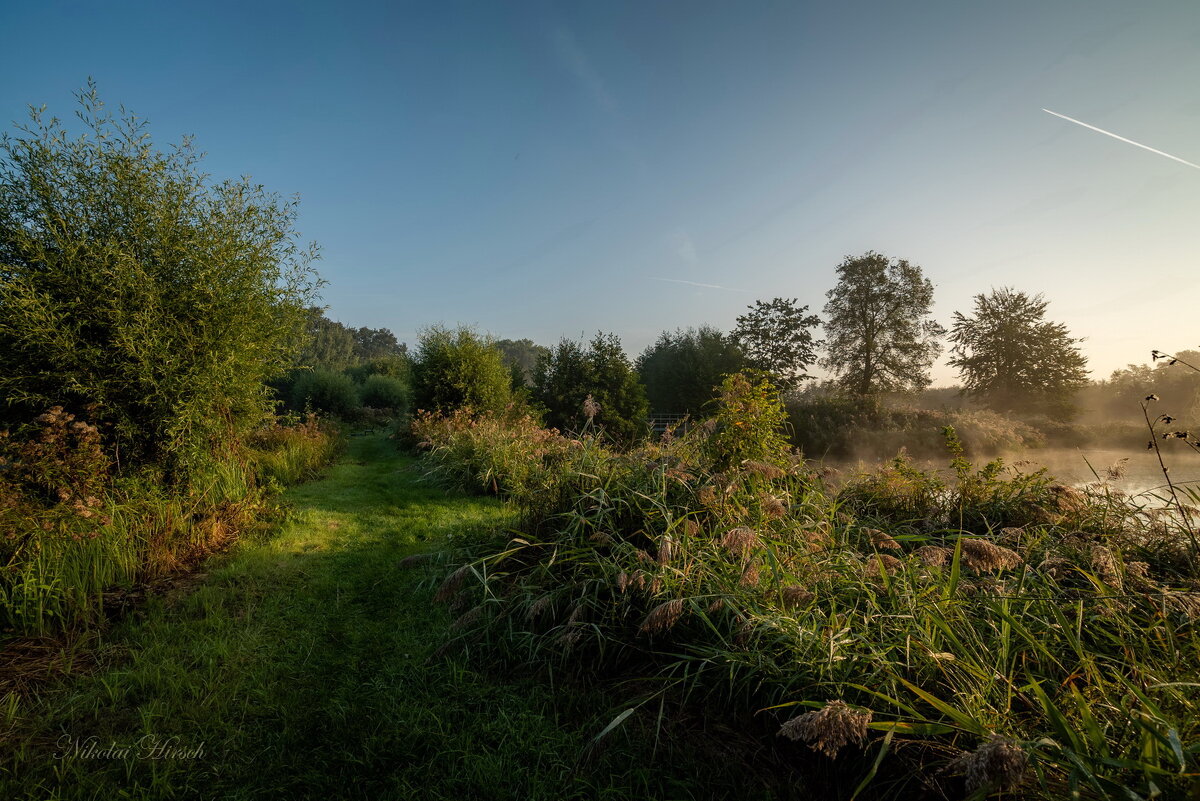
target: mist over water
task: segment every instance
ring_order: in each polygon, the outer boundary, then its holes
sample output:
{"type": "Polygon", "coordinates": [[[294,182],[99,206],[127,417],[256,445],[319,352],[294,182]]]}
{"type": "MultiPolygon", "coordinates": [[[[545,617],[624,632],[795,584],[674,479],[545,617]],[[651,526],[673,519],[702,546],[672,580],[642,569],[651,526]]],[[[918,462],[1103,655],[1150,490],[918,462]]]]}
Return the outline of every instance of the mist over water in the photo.
{"type": "MultiPolygon", "coordinates": [[[[1107,480],[1111,487],[1128,495],[1167,489],[1164,477],[1154,452],[1146,450],[1087,448],[1044,448],[1009,452],[1000,456],[1006,465],[1027,474],[1043,468],[1059,482],[1073,486],[1082,486],[1106,479],[1106,468],[1125,458],[1124,475],[1120,478],[1107,480]]],[[[1169,469],[1171,480],[1176,484],[1200,489],[1200,455],[1188,449],[1166,447],[1162,456],[1169,469]]],[[[873,469],[887,461],[823,459],[819,464],[834,467],[846,474],[873,469]]],[[[947,459],[914,459],[913,463],[921,469],[935,471],[948,478],[954,475],[947,459]]],[[[977,458],[972,461],[978,467],[991,458],[977,458]]]]}
{"type": "MultiPolygon", "coordinates": [[[[1126,457],[1124,476],[1109,482],[1113,487],[1131,495],[1166,487],[1166,483],[1157,458],[1152,450],[1139,451],[1095,449],[1071,449],[1063,448],[1031,451],[1006,457],[1008,463],[1022,459],[1047,468],[1048,472],[1063,483],[1079,486],[1096,482],[1096,474],[1105,479],[1105,469],[1126,457]]],[[[1167,449],[1163,455],[1164,462],[1169,469],[1170,479],[1177,485],[1200,486],[1200,455],[1185,449],[1167,449]]]]}

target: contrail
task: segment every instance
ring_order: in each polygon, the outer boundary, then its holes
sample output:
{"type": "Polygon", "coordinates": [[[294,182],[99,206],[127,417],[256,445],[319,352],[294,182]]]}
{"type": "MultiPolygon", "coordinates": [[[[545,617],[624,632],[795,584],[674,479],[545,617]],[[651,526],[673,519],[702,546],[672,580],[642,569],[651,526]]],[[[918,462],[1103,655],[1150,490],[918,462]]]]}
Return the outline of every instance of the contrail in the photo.
{"type": "Polygon", "coordinates": [[[1200,165],[1185,160],[1165,152],[1134,141],[1094,126],[1047,109],[1043,108],[1045,112],[1073,123],[1151,152],[1160,155],[1196,169],[1200,169],[1200,165]]]}
{"type": "Polygon", "coordinates": [[[748,293],[753,293],[753,291],[726,287],[718,285],[688,281],[689,280],[650,277],[650,280],[677,283],[704,288],[709,288],[726,291],[748,293]]]}

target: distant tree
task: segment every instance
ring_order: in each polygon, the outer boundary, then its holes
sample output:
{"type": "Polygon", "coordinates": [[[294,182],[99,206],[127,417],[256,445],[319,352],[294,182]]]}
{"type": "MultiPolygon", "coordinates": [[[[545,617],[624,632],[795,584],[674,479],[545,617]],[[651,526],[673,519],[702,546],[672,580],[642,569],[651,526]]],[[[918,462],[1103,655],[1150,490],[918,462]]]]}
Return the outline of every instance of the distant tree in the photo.
{"type": "Polygon", "coordinates": [[[337,371],[366,362],[402,358],[407,354],[407,347],[387,328],[350,327],[328,318],[320,307],[313,307],[308,310],[307,342],[297,358],[297,366],[307,368],[320,368],[337,371]]]}
{"type": "Polygon", "coordinates": [[[817,361],[815,349],[822,343],[814,340],[811,329],[820,324],[819,316],[807,314],[808,306],[799,306],[797,299],[775,298],[769,302],[760,300],[755,302],[748,313],[737,318],[737,324],[732,335],[740,346],[750,366],[771,374],[780,391],[795,390],[803,380],[811,378],[806,372],[807,367],[817,361]]]}
{"type": "Polygon", "coordinates": [[[857,258],[847,257],[837,269],[839,281],[827,294],[826,315],[827,355],[822,364],[836,372],[841,387],[861,396],[887,391],[914,392],[930,385],[930,369],[941,349],[938,339],[946,333],[943,327],[929,318],[933,297],[933,285],[922,273],[921,268],[904,260],[889,261],[885,256],[871,251],[857,258]]]}
{"type": "Polygon", "coordinates": [[[412,364],[412,392],[414,409],[446,412],[468,407],[478,412],[499,412],[512,400],[509,371],[505,368],[500,353],[487,338],[466,327],[451,330],[440,326],[434,326],[421,333],[412,364]]]}
{"type": "Polygon", "coordinates": [[[733,337],[709,326],[671,332],[664,331],[655,343],[647,348],[636,361],[636,369],[644,385],[650,407],[653,411],[663,413],[697,414],[716,396],[717,387],[727,375],[741,371],[747,364],[741,348],[733,337]]]}
{"type": "Polygon", "coordinates": [[[353,353],[355,360],[364,361],[392,358],[404,356],[408,350],[406,344],[398,341],[397,337],[387,328],[376,328],[361,327],[356,329],[349,329],[354,343],[353,353]]]}
{"type": "Polygon", "coordinates": [[[1044,320],[1047,303],[1040,294],[1033,296],[1006,288],[974,296],[974,315],[955,313],[950,339],[954,344],[949,365],[959,369],[966,392],[995,410],[1039,412],[1057,418],[1067,418],[1073,414],[1071,399],[1075,392],[1087,384],[1086,358],[1076,345],[1081,339],[1071,337],[1065,325],[1044,320]]]}
{"type": "Polygon", "coordinates": [[[546,347],[535,343],[528,338],[518,340],[504,339],[496,340],[494,344],[500,351],[506,364],[512,373],[515,386],[532,386],[533,372],[539,359],[550,352],[546,347]]]}
{"type": "Polygon", "coordinates": [[[631,442],[645,432],[648,407],[643,387],[622,348],[619,338],[612,334],[598,333],[586,347],[581,343],[565,338],[538,361],[534,373],[533,399],[545,408],[547,425],[566,430],[580,430],[589,419],[583,405],[589,394],[599,407],[592,421],[618,441],[631,442]]]}
{"type": "Polygon", "coordinates": [[[1147,394],[1157,394],[1166,402],[1170,402],[1173,414],[1186,417],[1189,425],[1200,421],[1200,374],[1176,362],[1176,358],[1188,364],[1200,365],[1200,351],[1188,350],[1173,351],[1172,356],[1164,359],[1154,356],[1154,366],[1147,364],[1130,364],[1126,368],[1115,370],[1107,381],[1099,387],[1104,406],[1103,411],[1119,419],[1124,418],[1137,409],[1137,405],[1147,394]]]}
{"type": "Polygon", "coordinates": [[[313,307],[308,310],[308,318],[306,328],[307,335],[304,346],[296,357],[297,367],[341,371],[355,362],[355,342],[353,331],[339,322],[329,319],[320,307],[313,307]]]}

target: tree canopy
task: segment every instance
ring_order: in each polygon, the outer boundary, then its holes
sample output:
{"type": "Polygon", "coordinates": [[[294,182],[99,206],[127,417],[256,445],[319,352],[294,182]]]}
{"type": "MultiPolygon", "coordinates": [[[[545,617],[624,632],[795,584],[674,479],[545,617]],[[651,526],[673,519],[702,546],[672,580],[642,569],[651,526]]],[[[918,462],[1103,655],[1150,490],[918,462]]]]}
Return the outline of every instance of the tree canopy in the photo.
{"type": "Polygon", "coordinates": [[[308,310],[307,331],[308,335],[304,347],[296,358],[297,367],[320,368],[336,371],[367,362],[384,360],[389,361],[403,359],[408,349],[388,328],[350,327],[328,318],[321,307],[313,307],[308,310]]]}
{"type": "Polygon", "coordinates": [[[930,367],[941,351],[939,340],[946,330],[929,316],[933,300],[933,284],[923,275],[920,267],[903,259],[890,261],[886,256],[870,251],[859,257],[848,257],[837,267],[838,283],[827,294],[826,314],[827,356],[822,363],[835,372],[839,386],[861,396],[886,391],[914,392],[930,384],[930,367]]]}
{"type": "Polygon", "coordinates": [[[1000,411],[1031,411],[1061,417],[1069,416],[1071,395],[1087,383],[1086,359],[1076,345],[1081,339],[1072,338],[1065,325],[1044,319],[1048,303],[1041,294],[1032,296],[1008,287],[974,296],[974,314],[955,313],[950,339],[954,344],[949,364],[959,370],[967,393],[1000,411]]]}
{"type": "Polygon", "coordinates": [[[644,385],[651,410],[661,413],[696,414],[716,396],[717,388],[726,375],[741,371],[747,364],[741,349],[733,337],[709,326],[671,332],[663,331],[655,343],[647,348],[636,361],[636,369],[644,385]]]}
{"type": "Polygon", "coordinates": [[[514,386],[525,387],[532,386],[533,373],[539,359],[549,353],[549,349],[526,338],[518,340],[504,339],[496,340],[494,344],[500,351],[506,364],[512,373],[514,386]]]}
{"type": "Polygon", "coordinates": [[[811,329],[820,324],[820,319],[816,315],[806,314],[809,306],[799,306],[797,299],[774,298],[771,302],[757,300],[748,313],[738,317],[733,336],[743,351],[749,365],[770,374],[779,388],[784,391],[796,389],[803,380],[812,378],[806,371],[808,366],[818,361],[815,350],[821,343],[814,340],[811,329]]]}
{"type": "Polygon", "coordinates": [[[545,408],[547,425],[566,430],[580,430],[590,419],[616,440],[629,442],[645,433],[648,408],[645,392],[616,335],[599,333],[585,347],[583,343],[565,338],[538,361],[534,373],[533,399],[545,408]],[[591,407],[594,416],[585,411],[584,404],[589,395],[599,408],[591,407]]]}

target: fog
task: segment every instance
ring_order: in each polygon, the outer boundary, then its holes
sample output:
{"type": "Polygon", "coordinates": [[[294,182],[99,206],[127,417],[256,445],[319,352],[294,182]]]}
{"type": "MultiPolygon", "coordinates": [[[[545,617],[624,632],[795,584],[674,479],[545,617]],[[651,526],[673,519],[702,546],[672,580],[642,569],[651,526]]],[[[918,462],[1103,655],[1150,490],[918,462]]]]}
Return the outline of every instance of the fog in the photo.
{"type": "MultiPolygon", "coordinates": [[[[1114,489],[1129,495],[1165,490],[1165,480],[1154,451],[1145,450],[1089,448],[1038,448],[1007,453],[1000,456],[1007,465],[1027,474],[1045,467],[1049,474],[1062,483],[1080,487],[1097,482],[1097,475],[1114,489]],[[1107,479],[1106,469],[1123,465],[1119,478],[1107,479]]],[[[1200,455],[1184,448],[1172,449],[1163,454],[1173,483],[1200,489],[1200,455]]],[[[818,460],[820,464],[837,468],[845,474],[874,468],[880,465],[881,461],[825,459],[818,460]]],[[[947,458],[937,459],[913,459],[914,464],[922,469],[933,470],[946,477],[953,476],[947,458]]],[[[987,459],[976,459],[976,467],[986,463],[987,459]]]]}

